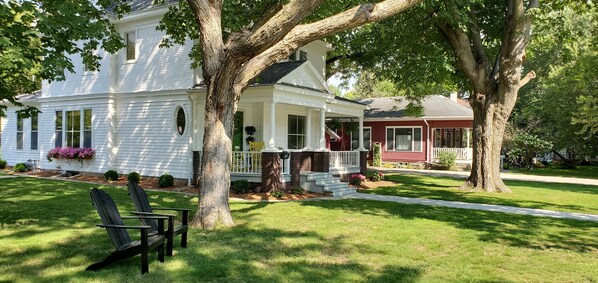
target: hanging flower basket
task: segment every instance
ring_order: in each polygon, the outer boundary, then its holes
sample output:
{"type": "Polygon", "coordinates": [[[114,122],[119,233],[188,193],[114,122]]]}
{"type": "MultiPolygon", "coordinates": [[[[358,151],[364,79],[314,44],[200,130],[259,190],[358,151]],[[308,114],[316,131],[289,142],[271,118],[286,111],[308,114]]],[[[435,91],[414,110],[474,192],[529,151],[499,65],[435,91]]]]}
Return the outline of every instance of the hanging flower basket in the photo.
{"type": "Polygon", "coordinates": [[[69,161],[75,159],[77,159],[83,166],[83,160],[88,160],[93,158],[95,154],[95,150],[92,148],[73,148],[67,147],[63,148],[59,147],[51,150],[47,153],[47,159],[50,163],[55,159],[65,159],[69,161]]]}

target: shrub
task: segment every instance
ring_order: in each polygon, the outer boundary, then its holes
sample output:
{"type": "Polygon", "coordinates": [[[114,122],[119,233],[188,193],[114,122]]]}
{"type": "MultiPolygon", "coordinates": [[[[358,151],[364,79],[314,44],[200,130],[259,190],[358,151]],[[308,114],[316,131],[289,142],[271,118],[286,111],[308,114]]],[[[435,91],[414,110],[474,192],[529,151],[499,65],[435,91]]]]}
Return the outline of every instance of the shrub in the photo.
{"type": "Polygon", "coordinates": [[[158,184],[160,188],[170,187],[174,186],[174,177],[169,174],[165,173],[159,177],[158,184]]]}
{"type": "Polygon", "coordinates": [[[231,190],[235,193],[240,194],[244,194],[248,192],[249,192],[250,184],[248,180],[236,180],[232,182],[231,190]]]}
{"type": "Polygon", "coordinates": [[[378,171],[373,171],[372,176],[371,174],[370,180],[376,182],[384,180],[384,174],[378,171]]]}
{"type": "Polygon", "coordinates": [[[301,195],[305,194],[305,190],[301,187],[297,186],[293,187],[292,187],[290,191],[291,194],[301,195]]]}
{"type": "Polygon", "coordinates": [[[5,169],[7,165],[7,161],[0,159],[0,169],[5,169]]]}
{"type": "Polygon", "coordinates": [[[442,151],[438,153],[439,164],[441,165],[449,170],[451,170],[455,168],[456,164],[456,160],[457,158],[456,153],[450,152],[446,152],[442,151]]]}
{"type": "Polygon", "coordinates": [[[27,171],[27,165],[24,163],[18,163],[13,167],[13,171],[16,172],[23,172],[27,171]]]}
{"type": "Polygon", "coordinates": [[[278,198],[281,198],[285,196],[284,192],[282,191],[274,191],[270,193],[270,196],[278,198]]]}
{"type": "Polygon", "coordinates": [[[104,173],[104,175],[106,180],[110,181],[114,181],[118,180],[118,172],[115,170],[109,170],[104,173]]]}
{"type": "Polygon", "coordinates": [[[135,172],[132,172],[128,174],[127,177],[128,182],[139,183],[139,182],[141,178],[139,173],[135,172]]]}
{"type": "Polygon", "coordinates": [[[382,166],[381,151],[381,145],[379,142],[375,142],[373,146],[373,160],[372,165],[375,167],[380,167],[382,166]]]}
{"type": "Polygon", "coordinates": [[[352,176],[351,174],[350,184],[359,186],[364,180],[365,182],[366,177],[364,175],[360,174],[353,174],[352,176]]]}

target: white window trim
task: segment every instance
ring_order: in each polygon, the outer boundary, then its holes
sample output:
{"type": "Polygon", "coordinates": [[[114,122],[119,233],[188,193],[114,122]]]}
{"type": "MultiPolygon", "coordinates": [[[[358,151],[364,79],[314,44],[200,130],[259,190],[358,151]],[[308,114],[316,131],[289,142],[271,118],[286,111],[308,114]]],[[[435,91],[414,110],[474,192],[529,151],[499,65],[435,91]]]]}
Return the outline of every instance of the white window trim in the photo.
{"type": "Polygon", "coordinates": [[[22,129],[23,130],[19,130],[18,127],[19,116],[21,116],[17,113],[15,113],[16,117],[15,134],[15,149],[18,150],[24,150],[25,146],[25,118],[21,118],[22,122],[21,121],[22,129]],[[19,133],[23,134],[21,135],[22,137],[21,148],[18,148],[18,139],[19,133]]]}
{"type": "MultiPolygon", "coordinates": [[[[423,144],[424,138],[423,126],[386,126],[385,129],[385,151],[390,152],[419,152],[423,152],[424,146],[423,144]],[[421,131],[421,140],[419,141],[421,144],[420,150],[418,151],[413,150],[409,151],[402,151],[394,149],[395,150],[389,150],[388,147],[388,129],[390,128],[395,129],[402,128],[406,128],[415,129],[419,128],[421,131]]],[[[415,148],[415,140],[413,137],[412,142],[412,148],[415,148]]],[[[414,130],[411,135],[414,136],[414,130]]],[[[394,141],[394,136],[393,139],[394,141]]]]}
{"type": "Polygon", "coordinates": [[[123,51],[124,65],[136,63],[139,57],[139,46],[138,42],[139,38],[138,33],[138,29],[133,30],[123,31],[123,38],[125,41],[127,40],[126,35],[129,33],[134,33],[135,35],[135,59],[131,60],[127,60],[127,46],[124,47],[123,51]]]}
{"type": "MultiPolygon", "coordinates": [[[[91,143],[90,148],[94,148],[94,137],[95,139],[93,123],[94,117],[94,111],[95,113],[94,107],[81,107],[83,108],[71,109],[55,109],[54,113],[58,112],[62,112],[62,143],[60,147],[67,147],[66,135],[67,136],[67,112],[78,111],[80,112],[80,119],[79,124],[80,122],[79,137],[80,141],[79,142],[79,148],[84,148],[84,138],[85,128],[84,121],[85,110],[90,109],[91,111],[91,143]]],[[[55,125],[56,121],[56,114],[54,114],[54,146],[56,146],[56,129],[55,125]]]]}
{"type": "Polygon", "coordinates": [[[36,114],[37,118],[37,129],[34,131],[33,128],[33,116],[29,118],[30,122],[30,142],[29,140],[30,151],[36,152],[39,151],[40,147],[40,118],[39,113],[36,114]],[[32,149],[31,147],[33,139],[33,132],[37,132],[37,149],[32,149]]]}
{"type": "MultiPolygon", "coordinates": [[[[364,126],[363,129],[369,129],[370,131],[370,136],[369,140],[370,148],[367,148],[366,146],[365,139],[363,144],[364,145],[364,149],[365,147],[368,151],[371,150],[372,138],[372,127],[370,126],[364,126]]],[[[351,130],[350,137],[350,141],[352,144],[353,138],[353,133],[351,130]]],[[[356,150],[352,148],[351,150],[356,150]]]]}
{"type": "Polygon", "coordinates": [[[294,136],[302,136],[303,138],[303,143],[302,148],[303,148],[308,144],[307,137],[306,129],[307,123],[307,117],[304,115],[299,114],[287,113],[287,122],[286,120],[287,128],[287,147],[285,148],[289,149],[289,136],[293,135],[294,136]],[[303,127],[304,125],[303,132],[305,133],[301,134],[291,134],[288,126],[289,122],[289,116],[293,116],[302,117],[304,120],[303,127]]]}
{"type": "Polygon", "coordinates": [[[176,140],[180,140],[184,138],[188,135],[189,131],[192,131],[192,127],[193,127],[190,121],[190,113],[187,109],[184,104],[180,104],[175,106],[172,117],[172,124],[173,136],[176,140]],[[183,110],[185,117],[185,128],[182,135],[178,133],[177,117],[178,111],[179,108],[183,110]]]}

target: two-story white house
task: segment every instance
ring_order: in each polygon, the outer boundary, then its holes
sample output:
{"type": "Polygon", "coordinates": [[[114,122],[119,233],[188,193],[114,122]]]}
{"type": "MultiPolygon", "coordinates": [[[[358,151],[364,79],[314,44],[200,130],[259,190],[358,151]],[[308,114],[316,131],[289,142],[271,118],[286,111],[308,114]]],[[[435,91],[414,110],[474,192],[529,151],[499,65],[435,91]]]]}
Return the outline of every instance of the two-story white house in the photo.
{"type": "MultiPolygon", "coordinates": [[[[99,173],[112,169],[124,174],[134,171],[146,176],[158,176],[167,172],[176,178],[192,180],[201,154],[203,137],[205,92],[200,69],[193,69],[188,55],[193,45],[190,39],[186,45],[160,49],[159,44],[166,35],[155,29],[168,7],[151,5],[151,0],[144,4],[134,6],[131,12],[121,19],[114,22],[128,46],[115,54],[97,51],[102,58],[100,71],[87,71],[77,54],[72,57],[76,72],[67,74],[66,80],[42,84],[41,92],[20,97],[22,102],[39,108],[43,112],[36,117],[23,119],[15,114],[16,108],[9,105],[6,119],[1,119],[2,135],[2,157],[11,165],[29,160],[39,160],[40,169],[55,169],[99,173]],[[56,159],[50,162],[46,157],[48,151],[59,147],[92,147],[96,153],[94,157],[81,163],[72,160],[56,159]]],[[[306,166],[303,158],[299,170],[332,171],[338,173],[360,172],[360,155],[358,151],[331,154],[326,148],[326,135],[325,118],[346,117],[362,122],[365,105],[336,97],[330,93],[324,78],[326,53],[331,49],[324,41],[316,41],[300,48],[286,61],[280,62],[265,70],[242,95],[235,118],[236,124],[232,172],[233,178],[260,182],[262,176],[260,151],[282,149],[296,153],[315,152],[325,152],[326,161],[316,166],[306,166]],[[250,151],[248,140],[259,146],[250,151]]],[[[297,183],[299,177],[291,178],[291,159],[281,160],[281,181],[297,183]]]]}

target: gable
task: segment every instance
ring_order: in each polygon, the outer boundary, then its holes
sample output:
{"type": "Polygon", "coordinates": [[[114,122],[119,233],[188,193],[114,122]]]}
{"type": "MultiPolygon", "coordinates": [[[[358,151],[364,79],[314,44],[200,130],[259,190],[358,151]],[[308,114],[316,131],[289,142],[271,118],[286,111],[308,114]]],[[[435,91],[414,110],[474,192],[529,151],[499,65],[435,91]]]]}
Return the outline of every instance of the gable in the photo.
{"type": "Polygon", "coordinates": [[[295,68],[276,82],[276,83],[318,90],[325,92],[329,92],[327,85],[324,80],[315,69],[312,64],[308,61],[303,61],[303,63],[295,68]]]}

